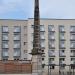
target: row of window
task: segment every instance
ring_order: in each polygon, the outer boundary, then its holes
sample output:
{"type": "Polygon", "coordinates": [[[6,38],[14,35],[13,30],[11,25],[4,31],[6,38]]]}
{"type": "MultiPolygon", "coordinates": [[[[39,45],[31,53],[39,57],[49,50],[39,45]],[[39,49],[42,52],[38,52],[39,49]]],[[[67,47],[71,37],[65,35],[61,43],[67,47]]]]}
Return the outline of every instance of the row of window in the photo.
{"type": "MultiPolygon", "coordinates": [[[[59,64],[66,64],[65,59],[66,58],[59,58],[59,64]]],[[[49,58],[49,64],[55,64],[55,60],[54,62],[55,58],[49,58]]],[[[71,64],[75,64],[75,58],[71,58],[71,64]]]]}
{"type": "MultiPolygon", "coordinates": [[[[48,50],[48,53],[49,57],[55,57],[55,50],[48,50]]],[[[65,51],[66,50],[59,50],[59,56],[65,57],[66,56],[65,51]]],[[[71,50],[70,52],[70,56],[75,57],[75,50],[71,50]]]]}
{"type": "MultiPolygon", "coordinates": [[[[14,41],[13,48],[20,48],[21,46],[21,42],[19,41],[14,41]]],[[[9,48],[9,46],[8,41],[3,41],[2,44],[2,48],[9,48]]]]}
{"type": "MultiPolygon", "coordinates": [[[[65,32],[65,26],[63,25],[59,25],[59,31],[61,32],[65,32]]],[[[54,25],[48,25],[48,31],[55,31],[54,25]]],[[[70,30],[71,32],[75,32],[75,26],[70,26],[70,30]]],[[[45,31],[44,25],[40,25],[40,31],[45,31]]],[[[34,28],[34,25],[32,25],[32,28],[34,28]]]]}
{"type": "MultiPolygon", "coordinates": [[[[14,32],[21,32],[21,27],[19,26],[14,26],[13,31],[14,32]]],[[[9,27],[7,26],[2,26],[2,32],[9,32],[9,27]]]]}
{"type": "MultiPolygon", "coordinates": [[[[9,36],[8,35],[10,34],[4,33],[2,35],[2,40],[9,40],[9,36]]],[[[14,34],[13,36],[13,40],[20,40],[21,39],[20,36],[21,38],[20,34],[14,34]]]]}
{"type": "MultiPolygon", "coordinates": [[[[60,69],[65,69],[66,66],[64,65],[66,65],[65,60],[65,58],[59,58],[60,69]],[[61,66],[61,64],[62,64],[62,65],[61,66]]],[[[54,58],[49,58],[49,64],[51,64],[55,65],[54,58]]],[[[75,64],[75,58],[71,58],[71,64],[75,64]]],[[[50,69],[54,69],[55,67],[56,66],[51,66],[52,68],[50,69]]],[[[73,69],[72,65],[71,68],[72,69],[73,69]]],[[[68,65],[68,67],[69,67],[69,66],[68,65]]]]}
{"type": "MultiPolygon", "coordinates": [[[[8,50],[10,49],[3,49],[2,52],[2,57],[6,58],[7,57],[8,58],[9,57],[9,53],[8,50]]],[[[14,51],[13,56],[16,57],[20,57],[20,53],[22,53],[20,51],[22,50],[18,49],[14,49],[14,51]]]]}

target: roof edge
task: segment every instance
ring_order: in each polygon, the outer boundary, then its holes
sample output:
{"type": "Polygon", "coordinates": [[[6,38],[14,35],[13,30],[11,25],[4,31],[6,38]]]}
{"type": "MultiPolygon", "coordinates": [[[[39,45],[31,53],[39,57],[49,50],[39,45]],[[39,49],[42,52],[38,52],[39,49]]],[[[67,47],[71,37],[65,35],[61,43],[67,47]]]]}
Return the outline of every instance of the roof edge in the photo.
{"type": "MultiPolygon", "coordinates": [[[[75,19],[65,19],[53,18],[40,18],[40,20],[75,20],[75,19]]],[[[33,18],[27,18],[30,19],[35,19],[33,18]]]]}
{"type": "Polygon", "coordinates": [[[28,19],[0,19],[1,20],[10,20],[21,21],[28,21],[28,19]]]}

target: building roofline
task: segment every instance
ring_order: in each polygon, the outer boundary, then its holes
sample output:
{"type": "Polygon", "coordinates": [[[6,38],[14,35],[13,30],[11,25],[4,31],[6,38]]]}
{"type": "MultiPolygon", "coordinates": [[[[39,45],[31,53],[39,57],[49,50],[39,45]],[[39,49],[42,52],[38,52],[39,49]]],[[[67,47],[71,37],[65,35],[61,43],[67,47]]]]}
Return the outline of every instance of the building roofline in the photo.
{"type": "Polygon", "coordinates": [[[10,20],[15,21],[13,20],[18,21],[28,21],[28,19],[0,19],[1,20],[10,20]]]}
{"type": "MultiPolygon", "coordinates": [[[[40,18],[40,20],[75,20],[75,19],[63,19],[51,18],[40,18]]],[[[35,19],[33,18],[29,18],[27,19],[0,19],[1,20],[6,20],[17,21],[28,21],[28,19],[35,19]]]]}
{"type": "MultiPolygon", "coordinates": [[[[75,20],[75,19],[63,19],[51,18],[40,18],[40,20],[75,20]]],[[[35,19],[33,18],[27,18],[30,19],[35,19]]]]}

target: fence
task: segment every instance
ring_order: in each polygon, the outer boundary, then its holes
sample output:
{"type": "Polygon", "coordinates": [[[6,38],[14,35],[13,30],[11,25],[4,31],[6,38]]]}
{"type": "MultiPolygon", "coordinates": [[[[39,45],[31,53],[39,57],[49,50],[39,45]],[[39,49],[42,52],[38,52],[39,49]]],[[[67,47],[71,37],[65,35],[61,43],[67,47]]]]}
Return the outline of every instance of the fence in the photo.
{"type": "Polygon", "coordinates": [[[49,64],[51,65],[46,65],[44,66],[48,66],[48,71],[47,75],[75,75],[75,64],[68,65],[64,64],[59,65],[49,64]]]}

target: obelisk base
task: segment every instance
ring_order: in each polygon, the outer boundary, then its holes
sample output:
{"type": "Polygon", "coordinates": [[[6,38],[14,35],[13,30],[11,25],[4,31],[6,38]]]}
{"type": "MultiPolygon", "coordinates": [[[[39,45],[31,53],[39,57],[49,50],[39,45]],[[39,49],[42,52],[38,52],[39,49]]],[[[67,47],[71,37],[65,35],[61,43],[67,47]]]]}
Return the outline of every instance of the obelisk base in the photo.
{"type": "Polygon", "coordinates": [[[33,55],[32,58],[32,75],[42,75],[42,61],[41,63],[42,59],[41,61],[41,55],[33,55]]]}

